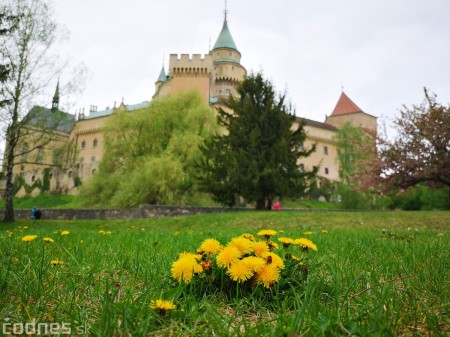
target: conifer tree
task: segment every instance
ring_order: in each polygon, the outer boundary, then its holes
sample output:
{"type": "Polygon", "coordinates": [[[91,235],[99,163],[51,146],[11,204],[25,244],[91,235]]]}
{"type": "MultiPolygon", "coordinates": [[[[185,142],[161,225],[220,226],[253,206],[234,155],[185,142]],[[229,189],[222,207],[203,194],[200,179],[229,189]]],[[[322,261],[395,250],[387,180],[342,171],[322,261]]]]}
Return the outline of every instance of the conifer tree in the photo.
{"type": "Polygon", "coordinates": [[[309,156],[313,150],[304,150],[303,143],[306,137],[302,122],[297,121],[292,109],[286,102],[285,95],[278,95],[269,81],[265,80],[261,74],[252,74],[241,83],[237,90],[240,98],[229,97],[224,109],[218,109],[218,122],[225,130],[204,143],[202,147],[204,158],[200,164],[201,172],[200,181],[204,190],[213,194],[215,200],[229,206],[234,206],[241,197],[247,202],[256,202],[256,209],[270,209],[275,197],[298,196],[302,194],[307,187],[309,178],[314,176],[316,172],[302,172],[297,165],[297,160],[301,157],[309,156]]]}

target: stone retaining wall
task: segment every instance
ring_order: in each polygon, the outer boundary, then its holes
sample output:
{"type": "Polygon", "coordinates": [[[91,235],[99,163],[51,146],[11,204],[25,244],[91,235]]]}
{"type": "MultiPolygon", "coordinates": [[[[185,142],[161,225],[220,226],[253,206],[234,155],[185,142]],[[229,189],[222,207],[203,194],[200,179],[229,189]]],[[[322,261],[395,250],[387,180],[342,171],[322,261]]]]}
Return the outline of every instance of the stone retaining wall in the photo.
{"type": "MultiPolygon", "coordinates": [[[[214,213],[232,211],[240,211],[253,210],[248,208],[234,208],[212,207],[177,206],[143,205],[136,209],[42,209],[42,220],[85,220],[90,219],[111,220],[134,219],[141,219],[167,217],[184,215],[188,215],[214,213]]],[[[31,209],[27,210],[15,210],[15,216],[16,220],[26,220],[31,218],[31,209]]]]}

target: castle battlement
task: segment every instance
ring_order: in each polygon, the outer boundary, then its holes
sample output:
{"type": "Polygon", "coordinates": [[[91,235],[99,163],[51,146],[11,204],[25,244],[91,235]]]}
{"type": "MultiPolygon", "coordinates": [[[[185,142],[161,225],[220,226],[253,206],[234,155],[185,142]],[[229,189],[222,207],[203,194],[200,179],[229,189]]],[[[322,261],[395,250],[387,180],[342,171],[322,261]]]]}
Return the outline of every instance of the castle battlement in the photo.
{"type": "Polygon", "coordinates": [[[169,61],[169,70],[172,75],[179,73],[210,73],[213,66],[213,62],[211,56],[207,54],[203,56],[200,54],[184,54],[179,55],[177,54],[171,54],[169,61]]]}

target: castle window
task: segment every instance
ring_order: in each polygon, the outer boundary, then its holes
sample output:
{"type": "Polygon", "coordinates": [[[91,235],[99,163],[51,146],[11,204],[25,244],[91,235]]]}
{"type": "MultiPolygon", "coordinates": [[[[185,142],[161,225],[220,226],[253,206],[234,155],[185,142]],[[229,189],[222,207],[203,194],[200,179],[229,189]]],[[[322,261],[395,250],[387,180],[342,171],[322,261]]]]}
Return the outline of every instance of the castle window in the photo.
{"type": "Polygon", "coordinates": [[[36,162],[42,162],[44,156],[43,149],[44,148],[40,147],[39,146],[38,151],[36,158],[36,162]]]}
{"type": "Polygon", "coordinates": [[[300,171],[304,171],[305,169],[305,167],[303,163],[302,162],[299,166],[300,171]]]}
{"type": "Polygon", "coordinates": [[[81,144],[81,149],[85,149],[86,147],[86,141],[83,140],[81,144]]]}
{"type": "Polygon", "coordinates": [[[28,156],[29,147],[27,143],[25,143],[22,148],[22,155],[21,157],[22,161],[26,161],[28,156]]]}
{"type": "Polygon", "coordinates": [[[324,146],[324,154],[327,155],[328,155],[328,147],[326,146],[324,146]]]}
{"type": "Polygon", "coordinates": [[[94,139],[93,143],[93,147],[96,148],[98,144],[98,140],[96,139],[94,139]]]}
{"type": "Polygon", "coordinates": [[[31,179],[33,183],[35,180],[35,176],[33,175],[31,179]]]}
{"type": "Polygon", "coordinates": [[[95,162],[96,161],[96,157],[94,156],[91,157],[91,162],[95,162]]]}
{"type": "Polygon", "coordinates": [[[328,175],[329,173],[329,169],[328,168],[324,168],[325,174],[328,175]]]}
{"type": "Polygon", "coordinates": [[[313,170],[316,171],[317,171],[318,167],[317,166],[313,166],[313,170]]]}

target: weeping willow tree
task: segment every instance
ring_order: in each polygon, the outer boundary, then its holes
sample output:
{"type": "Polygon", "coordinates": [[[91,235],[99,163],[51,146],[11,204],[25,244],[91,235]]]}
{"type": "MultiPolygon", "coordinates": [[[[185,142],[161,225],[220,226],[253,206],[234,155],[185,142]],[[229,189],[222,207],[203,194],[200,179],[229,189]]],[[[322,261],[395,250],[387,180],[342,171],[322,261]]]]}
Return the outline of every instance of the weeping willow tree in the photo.
{"type": "Polygon", "coordinates": [[[143,203],[158,204],[182,204],[186,199],[197,193],[197,184],[194,173],[194,167],[201,155],[198,145],[212,134],[218,131],[215,115],[211,108],[206,105],[198,93],[182,93],[177,96],[156,99],[148,108],[132,112],[118,111],[113,114],[104,129],[105,151],[97,173],[81,188],[80,197],[82,203],[93,206],[122,207],[135,207],[143,203]]]}

